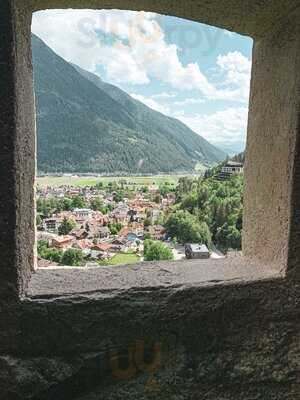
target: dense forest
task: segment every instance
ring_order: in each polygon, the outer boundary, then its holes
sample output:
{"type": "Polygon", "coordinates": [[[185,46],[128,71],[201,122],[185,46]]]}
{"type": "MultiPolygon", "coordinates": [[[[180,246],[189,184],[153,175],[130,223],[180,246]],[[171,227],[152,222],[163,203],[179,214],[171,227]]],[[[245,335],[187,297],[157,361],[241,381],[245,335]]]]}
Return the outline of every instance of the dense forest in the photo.
{"type": "Polygon", "coordinates": [[[174,239],[182,243],[190,242],[199,243],[204,243],[210,248],[214,245],[221,250],[226,251],[231,248],[241,250],[243,219],[243,174],[234,175],[227,181],[218,181],[215,176],[220,172],[221,165],[207,171],[204,177],[193,179],[186,177],[180,179],[176,189],[176,203],[171,213],[166,219],[164,223],[169,235],[174,239]]]}

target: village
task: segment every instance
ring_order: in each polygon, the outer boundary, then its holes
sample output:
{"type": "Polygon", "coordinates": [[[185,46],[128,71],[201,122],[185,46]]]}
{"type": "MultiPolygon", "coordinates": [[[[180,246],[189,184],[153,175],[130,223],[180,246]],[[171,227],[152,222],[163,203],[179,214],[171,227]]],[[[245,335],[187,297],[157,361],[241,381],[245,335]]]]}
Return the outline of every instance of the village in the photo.
{"type": "MultiPolygon", "coordinates": [[[[37,222],[38,264],[40,268],[54,267],[59,265],[82,266],[103,266],[136,263],[143,261],[194,259],[218,258],[224,255],[212,245],[209,249],[205,243],[178,241],[167,232],[165,222],[176,208],[176,186],[179,181],[167,181],[138,183],[131,178],[115,181],[100,181],[94,185],[85,185],[77,186],[70,184],[55,186],[45,185],[37,188],[37,222]],[[149,245],[150,241],[152,246],[149,256],[149,245]]],[[[233,176],[242,173],[242,164],[230,161],[224,164],[215,177],[217,181],[226,182],[233,176]]],[[[182,178],[183,188],[191,178],[182,178]]]]}
{"type": "MultiPolygon", "coordinates": [[[[175,202],[175,194],[171,185],[165,184],[163,188],[156,185],[142,186],[137,187],[133,183],[124,182],[120,184],[112,183],[102,187],[98,185],[91,187],[74,187],[70,186],[37,188],[38,216],[38,247],[45,246],[49,249],[55,249],[61,254],[71,249],[80,250],[83,257],[82,264],[87,266],[124,264],[129,263],[143,261],[144,243],[145,238],[163,242],[170,248],[174,259],[186,258],[184,252],[176,250],[161,223],[163,219],[168,213],[175,202]],[[48,215],[43,209],[51,202],[63,204],[64,210],[48,215]]],[[[39,253],[38,267],[46,267],[59,265],[51,255],[56,253],[50,252],[50,259],[43,259],[39,253]]]]}

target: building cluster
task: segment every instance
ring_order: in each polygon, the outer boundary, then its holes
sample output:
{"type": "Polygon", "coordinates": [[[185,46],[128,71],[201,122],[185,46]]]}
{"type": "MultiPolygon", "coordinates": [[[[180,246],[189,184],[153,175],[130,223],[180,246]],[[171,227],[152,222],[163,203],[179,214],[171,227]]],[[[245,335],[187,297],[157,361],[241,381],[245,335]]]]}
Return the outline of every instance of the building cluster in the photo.
{"type": "MultiPolygon", "coordinates": [[[[144,194],[142,190],[135,190],[130,199],[125,197],[120,201],[115,201],[115,193],[107,189],[63,187],[55,188],[46,187],[38,190],[38,199],[57,199],[72,198],[79,196],[84,199],[85,203],[90,205],[92,200],[96,198],[100,199],[108,212],[94,211],[91,207],[81,208],[75,208],[70,211],[58,212],[45,218],[41,215],[41,222],[38,232],[38,240],[42,240],[47,243],[50,248],[58,249],[64,252],[71,248],[80,249],[86,258],[92,262],[108,260],[121,252],[134,252],[141,256],[143,251],[143,241],[146,235],[156,240],[166,240],[165,228],[159,224],[160,218],[167,213],[175,201],[175,194],[171,193],[159,198],[159,202],[153,200],[159,195],[159,188],[153,185],[144,194]],[[72,222],[73,229],[66,235],[59,235],[60,227],[65,220],[72,222]]],[[[39,266],[55,265],[55,263],[39,259],[39,266]]]]}

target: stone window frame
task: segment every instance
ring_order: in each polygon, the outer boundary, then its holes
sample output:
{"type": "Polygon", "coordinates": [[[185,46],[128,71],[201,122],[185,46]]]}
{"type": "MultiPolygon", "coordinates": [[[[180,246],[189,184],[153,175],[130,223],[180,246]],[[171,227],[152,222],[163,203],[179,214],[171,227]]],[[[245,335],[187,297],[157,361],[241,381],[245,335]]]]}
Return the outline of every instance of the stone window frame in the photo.
{"type": "Polygon", "coordinates": [[[238,0],[223,1],[217,0],[195,2],[188,0],[183,3],[153,0],[28,0],[2,0],[0,20],[0,86],[1,90],[0,113],[0,227],[1,237],[0,286],[1,298],[17,301],[25,297],[30,279],[35,269],[35,193],[34,189],[36,165],[35,116],[30,37],[32,12],[53,8],[113,8],[150,11],[189,19],[227,29],[253,38],[254,44],[245,170],[243,256],[241,263],[250,266],[255,264],[257,269],[267,269],[284,278],[294,278],[299,276],[298,268],[300,252],[299,224],[292,223],[300,216],[300,146],[299,142],[300,74],[299,4],[296,0],[267,2],[238,0]]]}

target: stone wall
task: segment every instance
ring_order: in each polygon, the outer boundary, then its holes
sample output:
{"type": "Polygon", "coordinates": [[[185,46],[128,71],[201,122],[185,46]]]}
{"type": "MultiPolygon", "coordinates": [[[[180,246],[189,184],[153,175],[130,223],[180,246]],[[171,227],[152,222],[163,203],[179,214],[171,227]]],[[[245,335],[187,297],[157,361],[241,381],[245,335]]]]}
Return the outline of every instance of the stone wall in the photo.
{"type": "Polygon", "coordinates": [[[292,191],[299,193],[298,189],[293,189],[295,168],[299,161],[296,148],[300,133],[299,128],[300,94],[300,27],[299,23],[300,7],[278,28],[262,39],[255,40],[253,55],[252,79],[248,129],[245,174],[245,202],[243,245],[244,255],[283,270],[292,269],[288,264],[288,253],[295,244],[300,242],[296,237],[290,237],[290,228],[298,231],[297,214],[295,214],[295,202],[292,198],[292,191]]]}
{"type": "Polygon", "coordinates": [[[1,236],[0,245],[1,254],[0,263],[0,298],[13,301],[17,300],[19,295],[23,294],[30,278],[31,272],[34,268],[35,221],[34,192],[35,166],[35,126],[33,84],[30,45],[30,30],[31,14],[14,7],[14,2],[9,0],[2,0],[0,8],[0,73],[0,141],[0,232],[1,236]]]}
{"type": "Polygon", "coordinates": [[[0,357],[0,399],[61,399],[102,400],[129,399],[227,399],[297,400],[300,393],[300,330],[299,287],[286,280],[276,279],[267,281],[202,288],[193,287],[133,289],[116,293],[111,292],[61,298],[24,300],[20,306],[21,326],[16,353],[0,357]]]}

